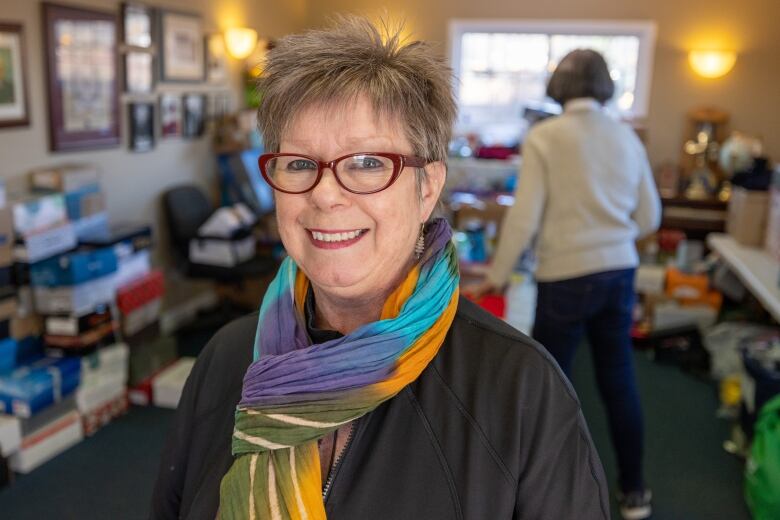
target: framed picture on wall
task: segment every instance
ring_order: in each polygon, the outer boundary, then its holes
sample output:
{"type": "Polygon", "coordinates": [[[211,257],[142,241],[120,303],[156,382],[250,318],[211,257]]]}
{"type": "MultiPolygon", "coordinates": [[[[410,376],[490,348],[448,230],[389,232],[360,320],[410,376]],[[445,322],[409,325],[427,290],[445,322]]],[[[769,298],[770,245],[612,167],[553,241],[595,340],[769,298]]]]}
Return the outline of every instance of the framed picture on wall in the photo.
{"type": "Polygon", "coordinates": [[[218,84],[227,82],[228,78],[227,54],[223,36],[217,32],[206,37],[205,48],[206,46],[206,77],[209,83],[213,83],[218,84]]]}
{"type": "Polygon", "coordinates": [[[182,99],[180,95],[176,94],[161,94],[160,100],[161,138],[181,136],[182,131],[182,99]]]}
{"type": "Polygon", "coordinates": [[[205,94],[185,94],[183,98],[184,115],[183,120],[183,136],[193,138],[202,136],[205,130],[207,101],[205,94]]]}
{"type": "Polygon", "coordinates": [[[143,94],[152,93],[154,82],[153,55],[147,52],[140,52],[130,51],[124,55],[125,85],[125,89],[128,93],[137,94],[143,94]]]}
{"type": "Polygon", "coordinates": [[[47,3],[42,3],[48,92],[50,149],[54,151],[89,149],[119,145],[119,118],[117,44],[116,16],[111,13],[47,3]]]}
{"type": "Polygon", "coordinates": [[[198,82],[203,81],[205,76],[205,65],[204,40],[201,17],[196,14],[189,14],[170,11],[162,11],[159,16],[161,77],[161,81],[198,82]]]}
{"type": "Polygon", "coordinates": [[[122,3],[122,26],[123,42],[127,46],[145,49],[151,49],[153,44],[152,35],[153,22],[152,21],[152,9],[140,3],[130,2],[122,3]]]}
{"type": "Polygon", "coordinates": [[[21,24],[0,22],[0,127],[23,126],[29,125],[29,108],[27,98],[27,78],[26,74],[23,29],[21,24]]]}
{"type": "Polygon", "coordinates": [[[154,104],[147,102],[134,102],[128,104],[129,138],[129,145],[131,150],[138,152],[150,151],[154,148],[155,141],[154,132],[154,104]]]}

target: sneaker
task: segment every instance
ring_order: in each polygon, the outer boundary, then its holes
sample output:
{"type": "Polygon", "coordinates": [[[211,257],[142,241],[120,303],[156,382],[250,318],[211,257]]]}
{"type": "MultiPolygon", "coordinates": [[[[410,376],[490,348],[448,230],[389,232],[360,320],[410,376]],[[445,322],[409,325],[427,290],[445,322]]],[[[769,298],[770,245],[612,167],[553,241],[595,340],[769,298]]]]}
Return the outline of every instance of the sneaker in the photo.
{"type": "Polygon", "coordinates": [[[649,518],[652,513],[651,503],[652,493],[648,488],[644,490],[636,491],[625,493],[618,493],[617,498],[619,504],[621,517],[625,520],[640,520],[649,518]]]}

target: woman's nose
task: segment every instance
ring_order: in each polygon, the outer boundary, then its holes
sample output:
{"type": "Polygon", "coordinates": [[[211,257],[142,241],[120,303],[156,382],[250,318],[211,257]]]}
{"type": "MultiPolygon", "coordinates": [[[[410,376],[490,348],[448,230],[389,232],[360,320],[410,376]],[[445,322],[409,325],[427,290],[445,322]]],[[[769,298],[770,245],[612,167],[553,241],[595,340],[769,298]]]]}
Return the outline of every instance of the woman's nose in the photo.
{"type": "Polygon", "coordinates": [[[321,178],[317,184],[311,191],[311,199],[314,204],[323,209],[345,204],[348,199],[347,196],[348,192],[340,185],[333,170],[329,167],[325,167],[322,172],[321,178]]]}

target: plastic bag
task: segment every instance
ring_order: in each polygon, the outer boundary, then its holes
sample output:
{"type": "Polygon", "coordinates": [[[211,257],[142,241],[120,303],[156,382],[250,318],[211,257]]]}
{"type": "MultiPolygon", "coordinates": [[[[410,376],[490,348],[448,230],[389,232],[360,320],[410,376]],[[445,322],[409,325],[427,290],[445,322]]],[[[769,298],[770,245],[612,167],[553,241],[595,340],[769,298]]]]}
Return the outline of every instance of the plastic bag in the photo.
{"type": "Polygon", "coordinates": [[[745,498],[755,520],[775,520],[780,519],[780,394],[765,404],[761,409],[758,420],[755,425],[755,434],[747,462],[745,484],[745,498]]]}

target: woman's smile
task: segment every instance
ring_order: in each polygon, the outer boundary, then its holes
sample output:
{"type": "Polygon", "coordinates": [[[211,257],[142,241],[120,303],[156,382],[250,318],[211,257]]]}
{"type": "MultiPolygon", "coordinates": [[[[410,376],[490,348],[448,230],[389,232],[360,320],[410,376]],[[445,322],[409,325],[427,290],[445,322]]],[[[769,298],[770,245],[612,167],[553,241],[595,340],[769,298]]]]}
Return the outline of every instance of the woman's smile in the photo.
{"type": "Polygon", "coordinates": [[[322,249],[338,249],[348,247],[358,242],[368,231],[367,229],[337,230],[315,229],[307,229],[307,233],[312,244],[316,247],[322,249]]]}

